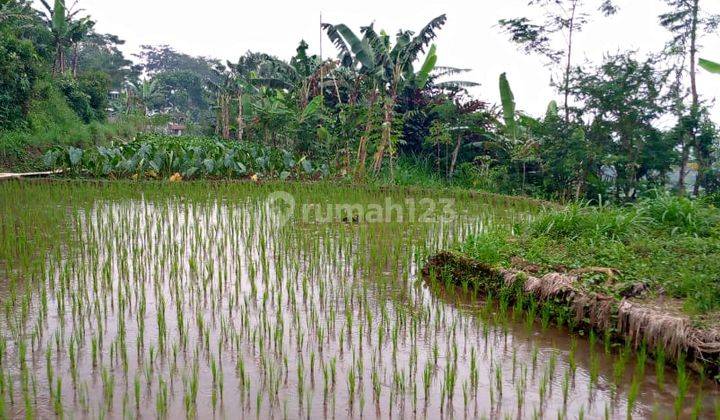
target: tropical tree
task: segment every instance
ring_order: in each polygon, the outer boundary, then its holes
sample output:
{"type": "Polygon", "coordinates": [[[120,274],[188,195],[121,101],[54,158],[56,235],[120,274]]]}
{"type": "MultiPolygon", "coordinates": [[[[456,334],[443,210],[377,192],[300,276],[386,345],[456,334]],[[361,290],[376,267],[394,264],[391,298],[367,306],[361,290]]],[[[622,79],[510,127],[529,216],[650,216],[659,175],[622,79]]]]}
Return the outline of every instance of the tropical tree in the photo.
{"type": "MultiPolygon", "coordinates": [[[[713,32],[717,27],[720,21],[720,17],[705,13],[699,0],[664,0],[670,10],[659,16],[660,24],[670,32],[672,36],[666,47],[665,55],[675,61],[673,65],[676,75],[673,90],[675,105],[674,111],[678,119],[678,124],[684,124],[687,129],[686,135],[680,137],[681,157],[679,175],[679,193],[685,194],[685,181],[691,148],[695,149],[697,159],[700,166],[700,174],[707,167],[710,157],[702,155],[700,151],[704,149],[698,142],[702,109],[697,83],[697,55],[701,40],[704,35],[713,32]],[[690,98],[689,106],[685,105],[688,90],[690,98]],[[685,90],[684,83],[689,78],[689,89],[685,90]],[[689,116],[684,117],[689,107],[689,116]]],[[[702,174],[697,179],[694,189],[696,196],[702,181],[702,174]]]]}
{"type": "Polygon", "coordinates": [[[149,107],[158,97],[160,94],[157,81],[150,79],[144,79],[138,82],[128,82],[126,87],[127,95],[126,113],[130,113],[135,107],[139,106],[143,110],[143,115],[147,115],[149,107]]]}
{"type": "Polygon", "coordinates": [[[120,48],[125,42],[116,35],[91,32],[79,45],[77,58],[74,62],[75,72],[81,73],[87,71],[101,71],[107,74],[111,77],[112,87],[119,90],[125,86],[126,82],[140,83],[138,80],[141,73],[139,67],[125,57],[120,48]]]}
{"type": "MultiPolygon", "coordinates": [[[[398,93],[405,83],[425,84],[437,60],[432,47],[417,75],[413,65],[426,50],[437,35],[436,31],[444,25],[447,19],[445,15],[440,15],[431,21],[416,34],[412,31],[400,30],[396,36],[395,43],[391,44],[389,36],[383,31],[378,34],[372,24],[361,28],[362,39],[358,37],[350,28],[343,24],[335,25],[324,23],[323,27],[331,40],[339,51],[339,59],[343,66],[356,69],[361,77],[368,80],[371,86],[367,96],[368,108],[372,109],[376,102],[380,100],[383,110],[381,137],[374,156],[373,168],[376,173],[381,169],[383,158],[389,148],[392,157],[394,144],[393,133],[393,122],[398,93]]],[[[364,133],[361,138],[358,153],[358,176],[363,176],[365,168],[365,161],[367,154],[367,144],[372,126],[369,119],[364,133]]]]}
{"type": "Polygon", "coordinates": [[[234,96],[237,85],[232,71],[222,64],[218,64],[213,68],[214,76],[206,81],[208,89],[215,97],[215,107],[217,114],[215,129],[216,133],[222,136],[223,139],[230,140],[230,114],[232,97],[234,96]]]}
{"type": "Polygon", "coordinates": [[[77,46],[91,31],[95,24],[89,17],[75,18],[83,10],[74,8],[77,2],[71,8],[66,7],[65,0],[55,0],[52,7],[47,0],[40,0],[46,10],[49,27],[52,34],[55,52],[55,57],[53,67],[53,74],[64,73],[67,65],[66,52],[68,48],[73,47],[74,54],[73,63],[74,76],[76,75],[77,65],[77,46]]]}
{"type": "Polygon", "coordinates": [[[637,60],[632,53],[607,56],[602,64],[594,68],[578,68],[573,72],[571,88],[573,94],[582,107],[577,109],[580,118],[589,121],[586,134],[588,141],[598,144],[604,153],[604,164],[614,172],[615,194],[616,199],[634,199],[639,191],[641,181],[665,174],[674,162],[673,145],[657,127],[658,119],[668,111],[664,94],[668,73],[658,69],[658,60],[652,57],[644,60],[637,60]]]}
{"type": "Polygon", "coordinates": [[[513,164],[517,163],[521,166],[522,182],[522,190],[524,193],[527,179],[528,164],[537,160],[537,151],[538,143],[535,139],[532,132],[531,127],[537,124],[537,121],[527,116],[518,113],[516,109],[516,102],[506,74],[504,73],[500,75],[499,83],[502,111],[502,117],[504,124],[501,128],[498,137],[499,143],[505,148],[513,164]]]}
{"type": "MultiPolygon", "coordinates": [[[[510,36],[512,41],[522,46],[526,52],[538,54],[546,58],[552,66],[560,65],[564,58],[562,74],[561,92],[564,96],[565,123],[569,122],[570,116],[569,98],[570,94],[570,75],[573,64],[573,56],[575,48],[576,33],[581,31],[589,21],[590,13],[584,0],[530,0],[529,5],[541,7],[545,12],[545,20],[540,23],[536,23],[525,17],[499,20],[499,24],[510,36]],[[562,48],[556,45],[562,43],[562,48]]],[[[603,0],[599,2],[599,10],[607,17],[614,14],[618,11],[611,0],[603,0]]]]}

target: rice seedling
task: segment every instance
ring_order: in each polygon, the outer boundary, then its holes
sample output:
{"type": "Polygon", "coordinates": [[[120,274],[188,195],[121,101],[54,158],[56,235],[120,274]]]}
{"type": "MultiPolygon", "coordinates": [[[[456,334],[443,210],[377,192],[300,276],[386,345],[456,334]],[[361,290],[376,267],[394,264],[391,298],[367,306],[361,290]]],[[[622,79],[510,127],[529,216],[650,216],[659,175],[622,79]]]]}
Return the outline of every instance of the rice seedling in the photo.
{"type": "MultiPolygon", "coordinates": [[[[606,372],[592,332],[589,340],[568,338],[551,327],[550,307],[529,298],[498,292],[481,300],[473,284],[446,287],[422,280],[420,272],[428,256],[482,230],[507,227],[536,210],[524,201],[486,200],[449,190],[464,218],[457,223],[432,222],[346,223],[334,217],[328,222],[282,221],[277,210],[267,206],[267,196],[280,188],[292,193],[297,202],[374,204],[389,197],[401,204],[408,197],[402,193],[325,184],[157,183],[8,183],[0,184],[0,216],[0,239],[0,278],[5,280],[0,312],[0,413],[41,417],[212,417],[395,417],[451,415],[461,402],[468,418],[544,415],[559,410],[564,418],[599,417],[614,398],[607,389],[574,386],[586,378],[572,373],[589,371],[590,381],[598,383],[606,372]],[[592,394],[600,403],[581,408],[577,403],[592,394]]],[[[649,403],[640,391],[634,410],[640,414],[649,403]]],[[[673,407],[673,401],[660,400],[663,408],[673,407]]],[[[689,388],[686,396],[697,398],[689,388]]]]}
{"type": "Polygon", "coordinates": [[[684,407],[689,385],[689,378],[685,364],[685,356],[681,355],[677,363],[677,392],[674,403],[674,409],[675,417],[679,418],[684,407]]]}
{"type": "Polygon", "coordinates": [[[655,373],[657,380],[657,384],[661,392],[664,388],[665,384],[665,354],[663,346],[658,346],[655,353],[655,373]]]}
{"type": "Polygon", "coordinates": [[[632,420],[632,413],[636,403],[639,392],[640,386],[640,382],[639,377],[635,376],[632,382],[628,393],[627,410],[627,418],[632,420]]]}

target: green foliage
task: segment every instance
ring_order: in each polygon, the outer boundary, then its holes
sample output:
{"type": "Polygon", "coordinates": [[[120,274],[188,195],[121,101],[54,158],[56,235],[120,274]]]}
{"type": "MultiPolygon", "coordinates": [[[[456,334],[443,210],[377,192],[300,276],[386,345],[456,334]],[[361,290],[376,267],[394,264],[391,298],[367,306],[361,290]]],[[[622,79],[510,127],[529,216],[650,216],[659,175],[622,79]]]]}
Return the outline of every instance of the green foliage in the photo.
{"type": "Polygon", "coordinates": [[[68,76],[65,76],[57,80],[57,84],[62,93],[64,94],[70,106],[77,115],[86,123],[88,123],[95,119],[95,111],[91,105],[91,97],[82,88],[76,79],[68,76]]]}
{"type": "MultiPolygon", "coordinates": [[[[682,78],[672,82],[665,62],[625,53],[607,56],[598,66],[573,67],[571,37],[560,38],[559,34],[580,31],[590,20],[591,7],[597,6],[605,15],[616,11],[611,1],[585,2],[561,0],[562,11],[545,2],[532,2],[545,13],[545,20],[538,23],[522,17],[501,22],[514,41],[556,63],[562,59],[564,105],[551,101],[544,117],[536,118],[521,113],[505,73],[500,76],[500,108],[472,98],[466,90],[473,82],[447,79],[470,70],[438,65],[438,50],[432,43],[447,20],[445,14],[432,19],[418,31],[399,30],[394,37],[370,24],[355,32],[346,25],[321,25],[339,52],[339,62],[307,54],[311,47],[302,40],[289,61],[261,52],[247,52],[232,64],[181,53],[168,46],[143,46],[136,65],[122,55],[118,36],[93,32],[94,22],[66,1],[41,2],[42,15],[27,2],[6,2],[0,11],[0,79],[0,129],[13,145],[87,144],[116,138],[119,132],[133,133],[137,127],[149,132],[177,122],[186,126],[190,132],[270,145],[324,162],[332,162],[337,172],[362,177],[371,158],[375,176],[387,182],[410,182],[415,173],[439,182],[514,194],[528,194],[566,201],[576,200],[635,201],[649,190],[668,187],[680,161],[698,168],[697,193],[720,191],[720,171],[716,168],[718,131],[702,108],[689,112],[683,105],[682,78]],[[122,124],[122,131],[104,123],[108,108],[113,119],[152,115],[152,124],[122,124]],[[416,158],[422,164],[433,163],[432,174],[425,174],[427,167],[392,174],[401,159],[404,164],[416,158]],[[660,120],[669,114],[678,115],[677,125],[669,130],[660,129],[660,120]],[[63,92],[66,107],[47,89],[63,92]],[[108,89],[120,90],[108,102],[108,89]],[[79,118],[68,114],[70,108],[79,118]]],[[[660,20],[677,38],[663,59],[685,50],[693,11],[676,0],[667,0],[675,9],[660,20]]],[[[714,24],[710,16],[700,18],[704,31],[714,24]]]]}
{"type": "Polygon", "coordinates": [[[70,106],[65,96],[53,82],[45,80],[36,86],[35,98],[30,107],[27,119],[31,138],[38,138],[36,144],[47,144],[61,140],[65,138],[71,139],[84,129],[82,121],[70,106]]]}
{"type": "Polygon", "coordinates": [[[26,115],[32,97],[33,87],[40,76],[39,59],[30,41],[20,40],[8,33],[0,32],[0,130],[14,129],[23,124],[23,120],[26,115]]]}
{"type": "Polygon", "coordinates": [[[500,92],[503,115],[506,131],[507,129],[508,134],[514,137],[517,133],[515,120],[516,106],[514,96],[505,73],[500,75],[500,92]]]}
{"type": "Polygon", "coordinates": [[[685,197],[679,197],[663,192],[656,192],[653,197],[640,200],[636,207],[638,208],[640,213],[654,221],[657,226],[667,229],[671,234],[692,235],[707,237],[718,233],[717,228],[720,221],[720,215],[716,209],[707,206],[701,201],[692,200],[685,197]]]}
{"type": "Polygon", "coordinates": [[[107,118],[106,111],[108,104],[108,100],[111,83],[110,75],[100,71],[89,71],[81,74],[78,79],[78,84],[81,91],[87,95],[89,104],[92,111],[92,116],[91,120],[98,121],[103,121],[107,118]]]}
{"type": "Polygon", "coordinates": [[[145,121],[132,116],[123,117],[111,125],[95,121],[85,125],[68,103],[64,94],[50,81],[44,79],[34,86],[33,99],[29,105],[24,127],[13,130],[0,131],[0,167],[15,170],[36,170],[42,167],[39,159],[43,152],[52,146],[63,145],[71,145],[80,146],[106,142],[113,139],[134,137],[145,121]]]}
{"type": "Polygon", "coordinates": [[[572,240],[580,238],[591,238],[617,240],[625,239],[634,234],[647,228],[647,220],[643,217],[642,212],[617,208],[609,208],[590,206],[583,204],[571,204],[561,212],[550,211],[539,216],[530,226],[530,231],[536,235],[541,235],[556,239],[566,238],[572,240]]]}
{"type": "Polygon", "coordinates": [[[45,165],[50,169],[64,169],[72,173],[96,177],[146,177],[150,178],[169,177],[179,172],[185,179],[200,178],[242,178],[254,175],[284,179],[293,178],[314,178],[328,174],[328,167],[315,165],[306,157],[298,156],[279,148],[272,148],[248,142],[224,142],[213,138],[191,137],[173,137],[153,135],[144,135],[132,142],[85,148],[69,147],[59,147],[51,149],[44,157],[45,165]]]}
{"type": "Polygon", "coordinates": [[[664,290],[667,295],[684,300],[686,310],[691,313],[702,313],[720,308],[720,286],[717,281],[720,271],[720,210],[704,203],[663,193],[658,193],[635,204],[621,207],[613,206],[593,206],[574,204],[561,209],[551,208],[529,221],[517,225],[512,233],[504,231],[492,231],[468,239],[461,248],[463,252],[482,261],[509,266],[514,257],[538,266],[542,272],[594,267],[606,267],[616,271],[617,277],[610,283],[593,275],[580,276],[580,285],[615,295],[638,283],[649,284],[652,294],[664,290]]]}
{"type": "Polygon", "coordinates": [[[434,69],[437,63],[436,46],[433,44],[428,52],[428,53],[424,62],[416,76],[416,87],[420,89],[425,87],[430,77],[431,73],[434,69]]]}
{"type": "Polygon", "coordinates": [[[699,62],[700,66],[711,73],[720,74],[720,63],[719,63],[704,59],[700,59],[699,62]]]}
{"type": "Polygon", "coordinates": [[[92,31],[84,41],[80,43],[77,57],[78,63],[78,69],[81,74],[87,72],[101,72],[105,74],[110,78],[112,89],[121,90],[127,82],[133,82],[138,78],[139,69],[133,65],[133,62],[125,58],[120,48],[125,42],[115,35],[107,34],[99,34],[92,31]]]}
{"type": "Polygon", "coordinates": [[[188,70],[174,70],[160,73],[155,76],[152,81],[156,90],[152,95],[149,95],[147,106],[153,110],[163,110],[168,108],[172,108],[178,112],[186,115],[195,121],[199,120],[202,111],[208,108],[209,104],[203,87],[204,83],[201,75],[188,70]]]}

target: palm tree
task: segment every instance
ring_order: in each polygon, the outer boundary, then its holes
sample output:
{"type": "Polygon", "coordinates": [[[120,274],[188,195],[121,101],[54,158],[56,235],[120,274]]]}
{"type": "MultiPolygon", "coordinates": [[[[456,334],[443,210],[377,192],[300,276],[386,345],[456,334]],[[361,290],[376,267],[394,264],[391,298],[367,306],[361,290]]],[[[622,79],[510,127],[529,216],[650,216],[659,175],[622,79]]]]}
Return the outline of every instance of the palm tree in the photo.
{"type": "MultiPolygon", "coordinates": [[[[427,76],[434,66],[437,58],[432,47],[418,76],[412,66],[437,35],[436,31],[444,25],[447,19],[444,14],[430,21],[416,36],[413,31],[400,30],[396,36],[395,43],[391,46],[390,37],[384,32],[376,33],[372,24],[361,28],[362,40],[344,24],[333,25],[326,23],[321,24],[328,36],[340,52],[339,57],[341,64],[346,67],[356,69],[362,78],[367,78],[372,86],[368,95],[368,109],[372,109],[377,101],[381,101],[383,113],[382,135],[374,157],[373,168],[376,173],[382,168],[382,161],[387,149],[392,147],[392,125],[394,118],[394,111],[398,93],[405,83],[427,80],[427,76]]],[[[369,120],[366,125],[365,133],[361,138],[358,153],[358,175],[363,177],[367,150],[367,142],[373,125],[369,120]]]]}

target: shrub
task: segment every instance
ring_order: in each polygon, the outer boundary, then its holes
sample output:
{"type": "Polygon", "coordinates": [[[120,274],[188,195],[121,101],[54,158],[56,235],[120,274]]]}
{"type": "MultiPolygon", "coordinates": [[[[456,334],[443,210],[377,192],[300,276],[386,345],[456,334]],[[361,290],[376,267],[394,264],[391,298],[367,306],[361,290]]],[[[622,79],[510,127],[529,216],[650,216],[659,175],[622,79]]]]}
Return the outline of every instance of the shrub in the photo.
{"type": "Polygon", "coordinates": [[[40,76],[40,72],[37,55],[30,41],[20,40],[8,33],[4,33],[0,40],[0,130],[15,129],[23,125],[23,121],[28,109],[33,92],[33,87],[40,76]]]}

